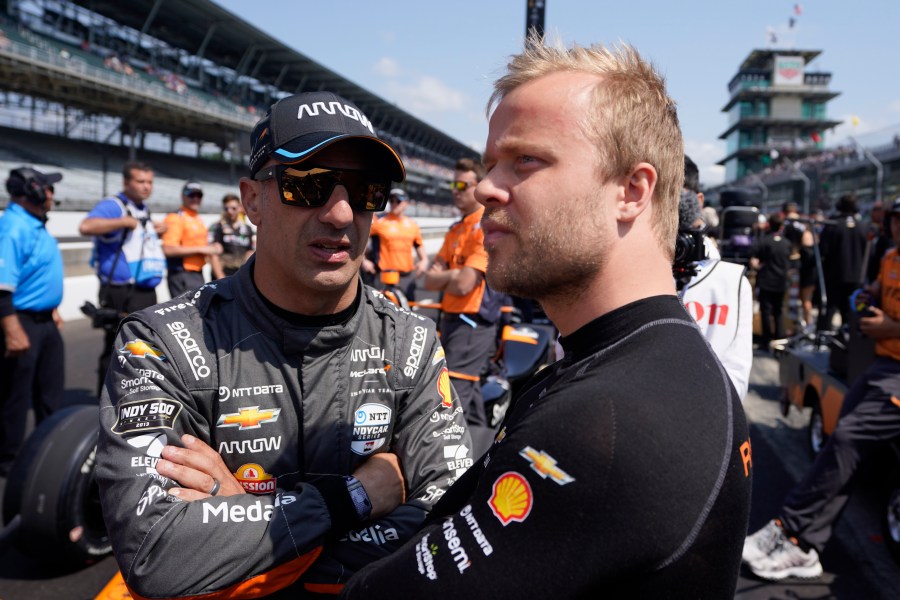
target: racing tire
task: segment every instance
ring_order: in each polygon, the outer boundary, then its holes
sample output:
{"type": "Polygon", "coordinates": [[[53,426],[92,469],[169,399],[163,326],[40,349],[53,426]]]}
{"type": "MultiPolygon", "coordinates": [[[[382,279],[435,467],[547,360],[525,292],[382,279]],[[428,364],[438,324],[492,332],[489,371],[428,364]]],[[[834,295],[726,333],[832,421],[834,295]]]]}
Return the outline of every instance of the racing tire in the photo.
{"type": "Polygon", "coordinates": [[[900,477],[894,477],[888,491],[886,499],[886,504],[884,512],[884,539],[889,551],[896,562],[900,565],[900,477]]]}
{"type": "Polygon", "coordinates": [[[95,479],[95,458],[99,429],[99,407],[94,405],[77,405],[62,409],[44,420],[27,439],[9,474],[3,500],[3,521],[8,524],[19,514],[22,519],[14,542],[19,550],[44,562],[68,566],[84,566],[102,559],[111,553],[111,545],[101,513],[98,486],[95,479]]]}
{"type": "Polygon", "coordinates": [[[824,431],[824,422],[821,407],[819,402],[815,402],[812,407],[812,412],[808,427],[808,447],[813,457],[819,453],[827,441],[829,436],[824,431]]]}

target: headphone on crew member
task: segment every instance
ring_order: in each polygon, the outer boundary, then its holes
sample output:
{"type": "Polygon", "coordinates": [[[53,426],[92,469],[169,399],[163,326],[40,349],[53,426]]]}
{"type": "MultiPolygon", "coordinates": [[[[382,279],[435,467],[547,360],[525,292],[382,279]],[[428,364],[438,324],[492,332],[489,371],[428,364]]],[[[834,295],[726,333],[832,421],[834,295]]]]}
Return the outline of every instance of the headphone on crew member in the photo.
{"type": "Polygon", "coordinates": [[[30,202],[39,206],[43,206],[47,199],[47,187],[52,188],[52,185],[44,185],[38,179],[34,169],[26,167],[22,167],[17,169],[12,170],[6,182],[6,187],[7,191],[11,197],[24,197],[30,202]]]}

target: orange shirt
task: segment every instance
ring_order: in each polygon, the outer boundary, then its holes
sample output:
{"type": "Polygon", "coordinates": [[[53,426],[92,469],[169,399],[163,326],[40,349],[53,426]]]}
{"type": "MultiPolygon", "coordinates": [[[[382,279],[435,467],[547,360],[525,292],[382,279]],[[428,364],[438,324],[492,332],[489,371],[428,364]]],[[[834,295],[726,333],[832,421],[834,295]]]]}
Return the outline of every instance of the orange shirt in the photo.
{"type": "MultiPolygon", "coordinates": [[[[468,266],[482,273],[486,271],[488,257],[483,244],[484,236],[480,221],[484,208],[480,207],[476,211],[466,216],[452,226],[446,235],[442,246],[437,256],[444,260],[453,271],[468,266]]],[[[484,292],[485,282],[483,277],[481,282],[468,294],[461,296],[448,293],[444,294],[442,302],[442,311],[449,313],[475,313],[479,310],[484,292]]]]}
{"type": "Polygon", "coordinates": [[[379,236],[379,269],[383,271],[397,271],[405,273],[413,270],[415,262],[413,258],[413,248],[424,244],[419,226],[411,219],[402,215],[398,216],[388,213],[387,215],[375,221],[371,229],[371,236],[379,236]]]}
{"type": "MultiPolygon", "coordinates": [[[[183,207],[176,213],[170,213],[165,216],[166,231],[162,236],[162,244],[171,246],[192,247],[206,246],[208,231],[205,224],[196,211],[183,207]]],[[[205,255],[201,254],[184,256],[181,260],[185,271],[201,272],[206,260],[205,255]]]]}
{"type": "MultiPolygon", "coordinates": [[[[900,256],[896,247],[886,251],[882,261],[878,279],[881,290],[880,308],[893,320],[900,320],[900,256]]],[[[876,354],[900,361],[900,338],[884,338],[876,340],[876,354]]]]}

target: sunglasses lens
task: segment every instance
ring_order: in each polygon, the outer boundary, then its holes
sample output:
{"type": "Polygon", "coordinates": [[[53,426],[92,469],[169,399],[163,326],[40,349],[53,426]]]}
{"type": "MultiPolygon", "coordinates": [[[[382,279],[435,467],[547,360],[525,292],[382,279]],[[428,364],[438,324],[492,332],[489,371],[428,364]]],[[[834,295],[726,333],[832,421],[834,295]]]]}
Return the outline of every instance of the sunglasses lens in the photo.
{"type": "Polygon", "coordinates": [[[338,183],[347,189],[351,206],[355,211],[383,211],[387,202],[390,181],[378,181],[378,176],[362,172],[329,170],[324,168],[313,168],[306,170],[285,167],[280,170],[279,185],[283,201],[289,204],[313,208],[324,206],[338,183]]]}
{"type": "Polygon", "coordinates": [[[388,198],[388,182],[382,183],[369,183],[364,186],[364,193],[353,206],[358,210],[373,211],[380,211],[385,209],[388,198]]]}

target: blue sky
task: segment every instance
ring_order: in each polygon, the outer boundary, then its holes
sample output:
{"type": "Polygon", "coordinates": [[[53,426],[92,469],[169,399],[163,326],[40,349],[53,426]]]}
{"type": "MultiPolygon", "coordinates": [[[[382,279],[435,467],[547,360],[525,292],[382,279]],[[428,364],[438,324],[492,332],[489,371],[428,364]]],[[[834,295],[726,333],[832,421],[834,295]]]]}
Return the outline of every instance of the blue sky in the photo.
{"type": "MultiPolygon", "coordinates": [[[[677,101],[687,152],[700,165],[702,183],[712,185],[724,181],[724,169],[714,164],[725,155],[725,142],[717,137],[727,126],[727,117],[721,110],[728,100],[727,84],[749,52],[756,48],[820,49],[823,53],[811,64],[815,69],[833,72],[831,88],[842,93],[829,104],[829,117],[846,122],[825,137],[827,146],[839,143],[850,134],[865,144],[878,144],[900,130],[900,66],[896,53],[900,15],[900,0],[809,0],[801,3],[801,15],[794,15],[794,2],[778,0],[698,1],[646,0],[634,3],[593,0],[546,0],[546,28],[570,44],[629,42],[665,74],[671,95],[677,101]],[[779,43],[770,44],[768,31],[774,31],[779,43]],[[796,21],[792,29],[787,22],[792,15],[796,21]]],[[[289,46],[463,142],[482,151],[487,131],[485,108],[493,80],[501,73],[507,58],[521,47],[525,28],[525,0],[456,0],[452,2],[420,0],[218,0],[219,4],[289,46]]]]}

